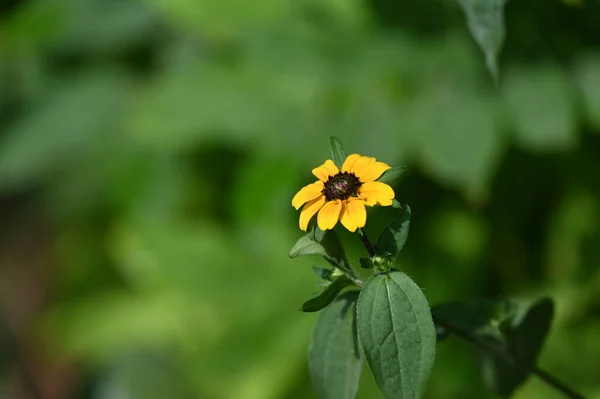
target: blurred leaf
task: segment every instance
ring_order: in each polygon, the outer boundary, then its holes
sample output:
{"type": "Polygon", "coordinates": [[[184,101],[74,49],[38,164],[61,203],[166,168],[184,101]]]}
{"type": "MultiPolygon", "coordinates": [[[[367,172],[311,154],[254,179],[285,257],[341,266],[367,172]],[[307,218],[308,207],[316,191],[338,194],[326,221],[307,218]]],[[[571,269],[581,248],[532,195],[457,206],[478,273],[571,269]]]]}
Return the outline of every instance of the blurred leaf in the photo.
{"type": "Polygon", "coordinates": [[[36,183],[52,174],[69,166],[105,140],[111,140],[119,134],[116,130],[125,105],[127,84],[123,77],[109,73],[97,75],[88,75],[80,80],[68,83],[40,106],[7,129],[0,142],[0,191],[8,191],[18,189],[36,183]]]}
{"type": "Polygon", "coordinates": [[[256,28],[276,24],[287,19],[292,7],[291,3],[274,0],[259,0],[252,2],[241,0],[207,1],[200,2],[193,0],[180,0],[175,2],[168,0],[143,0],[148,4],[160,11],[171,23],[176,30],[183,28],[192,32],[203,33],[220,37],[234,35],[247,29],[256,28]]]}
{"type": "Polygon", "coordinates": [[[275,121],[282,117],[280,104],[270,97],[263,81],[257,81],[237,68],[230,70],[207,63],[198,62],[189,64],[185,70],[170,70],[155,79],[138,97],[128,122],[128,129],[135,138],[141,142],[160,149],[184,149],[207,140],[216,138],[227,141],[239,141],[254,136],[257,132],[268,133],[275,121]]]}
{"type": "Polygon", "coordinates": [[[327,285],[323,291],[317,296],[307,301],[302,305],[301,310],[304,312],[316,312],[324,308],[331,303],[342,290],[347,287],[353,284],[345,275],[342,275],[337,278],[327,285]]]}
{"type": "Polygon", "coordinates": [[[309,366],[312,383],[318,397],[322,399],[354,399],[357,391],[362,370],[362,352],[359,346],[356,328],[355,308],[358,297],[358,291],[351,291],[340,296],[320,313],[313,335],[312,342],[309,351],[309,366]]]}
{"type": "MultiPolygon", "coordinates": [[[[116,350],[123,350],[133,346],[148,345],[162,345],[178,341],[190,320],[201,318],[207,321],[210,315],[199,308],[192,309],[177,297],[155,293],[150,296],[142,296],[116,291],[105,291],[100,295],[91,295],[86,298],[80,298],[75,304],[58,306],[49,314],[45,322],[44,333],[60,340],[62,349],[75,358],[92,358],[101,359],[116,350]]],[[[215,337],[213,328],[219,328],[213,323],[211,328],[204,331],[202,339],[210,340],[215,337]]]]}
{"type": "Polygon", "coordinates": [[[498,68],[498,57],[504,42],[505,38],[504,7],[507,0],[458,0],[466,15],[468,27],[472,35],[484,53],[486,65],[494,80],[497,81],[499,73],[498,68]]]}
{"type": "Polygon", "coordinates": [[[323,246],[317,242],[308,234],[301,237],[296,243],[291,250],[289,256],[292,258],[300,256],[309,255],[318,255],[327,256],[327,252],[323,246]]]}
{"type": "Polygon", "coordinates": [[[397,167],[393,167],[385,172],[384,173],[377,181],[382,182],[388,184],[392,183],[399,178],[404,174],[406,170],[406,166],[401,166],[397,167]]]}
{"type": "Polygon", "coordinates": [[[88,53],[106,51],[116,52],[131,49],[136,45],[151,37],[159,25],[160,21],[157,14],[153,12],[145,5],[137,0],[105,1],[83,0],[61,0],[68,8],[70,16],[69,23],[65,24],[65,28],[61,35],[59,44],[61,49],[74,50],[88,53]]]}
{"type": "Polygon", "coordinates": [[[449,324],[469,333],[475,335],[493,338],[498,338],[500,334],[499,325],[512,315],[504,301],[498,302],[483,300],[475,302],[464,303],[458,302],[447,302],[436,305],[431,310],[434,320],[439,320],[449,324]]]}
{"type": "Polygon", "coordinates": [[[517,134],[517,141],[526,148],[533,150],[559,150],[573,148],[577,143],[577,120],[573,103],[572,88],[563,71],[554,65],[545,65],[537,68],[521,69],[514,69],[507,71],[505,81],[502,89],[509,113],[509,121],[513,123],[517,134]]]}
{"type": "Polygon", "coordinates": [[[424,91],[407,108],[407,125],[418,147],[425,170],[443,183],[469,189],[482,189],[487,185],[503,151],[503,139],[495,105],[492,99],[485,94],[440,83],[424,91]]]}
{"type": "MultiPolygon", "coordinates": [[[[506,350],[519,362],[528,365],[535,365],[551,326],[554,310],[554,305],[552,299],[544,298],[526,307],[520,309],[519,313],[512,321],[510,330],[506,333],[506,350]]],[[[508,363],[504,360],[492,354],[485,353],[483,370],[486,383],[497,393],[503,397],[508,398],[528,378],[528,373],[508,363]]]]}
{"type": "Polygon", "coordinates": [[[134,398],[157,399],[169,398],[186,399],[194,397],[189,383],[184,376],[184,369],[176,363],[173,355],[168,356],[155,350],[127,350],[118,354],[108,362],[108,365],[104,366],[93,396],[94,399],[134,398]]]}
{"type": "Polygon", "coordinates": [[[435,358],[436,330],[432,320],[428,302],[418,286],[407,276],[399,271],[381,275],[375,275],[368,280],[360,294],[357,311],[357,327],[360,341],[371,370],[385,398],[390,399],[417,399],[423,396],[435,358]]]}
{"type": "Polygon", "coordinates": [[[8,14],[8,21],[4,21],[0,29],[3,38],[8,48],[20,51],[35,49],[49,44],[55,41],[64,31],[65,26],[72,16],[72,12],[67,1],[42,1],[38,0],[19,3],[19,7],[13,12],[8,14]]]}
{"type": "Polygon", "coordinates": [[[380,234],[377,240],[375,247],[376,252],[378,255],[387,257],[392,256],[396,256],[403,248],[408,238],[411,215],[411,211],[410,206],[406,205],[396,219],[389,224],[380,234]]]}
{"type": "Polygon", "coordinates": [[[577,62],[575,70],[575,76],[579,85],[579,89],[583,95],[584,105],[586,109],[588,118],[591,124],[595,127],[597,131],[600,131],[600,54],[595,53],[582,56],[577,62]]]}
{"type": "Polygon", "coordinates": [[[316,266],[313,266],[313,270],[317,276],[321,279],[325,281],[331,281],[333,271],[332,269],[328,269],[316,266]]]}
{"type": "Polygon", "coordinates": [[[398,200],[394,199],[393,198],[392,207],[397,209],[401,209],[402,207],[401,203],[398,200]]]}
{"type": "Polygon", "coordinates": [[[341,170],[344,162],[347,156],[343,145],[340,140],[335,137],[330,137],[330,147],[331,155],[332,159],[338,168],[341,170]]]}

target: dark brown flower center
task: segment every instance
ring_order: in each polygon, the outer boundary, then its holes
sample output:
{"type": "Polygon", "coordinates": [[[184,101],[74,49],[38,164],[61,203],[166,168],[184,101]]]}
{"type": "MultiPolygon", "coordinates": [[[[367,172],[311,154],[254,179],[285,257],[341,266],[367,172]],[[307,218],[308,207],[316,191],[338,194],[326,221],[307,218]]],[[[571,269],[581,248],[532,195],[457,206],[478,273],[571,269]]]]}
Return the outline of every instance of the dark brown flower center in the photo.
{"type": "Polygon", "coordinates": [[[353,173],[345,172],[341,172],[329,177],[328,181],[324,183],[324,188],[322,192],[325,196],[327,201],[330,201],[338,199],[342,200],[347,199],[352,196],[356,196],[358,189],[361,185],[361,183],[357,177],[353,173]]]}

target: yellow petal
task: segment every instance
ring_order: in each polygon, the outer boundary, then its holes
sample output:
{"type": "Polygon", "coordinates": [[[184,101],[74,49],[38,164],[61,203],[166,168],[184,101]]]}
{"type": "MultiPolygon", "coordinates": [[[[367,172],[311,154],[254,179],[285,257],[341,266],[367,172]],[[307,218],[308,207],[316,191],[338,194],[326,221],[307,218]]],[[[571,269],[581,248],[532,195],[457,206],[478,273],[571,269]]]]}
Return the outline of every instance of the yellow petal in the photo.
{"type": "Polygon", "coordinates": [[[335,164],[331,160],[327,160],[324,164],[312,170],[313,175],[323,182],[326,182],[330,176],[333,176],[339,173],[339,170],[335,164]]]}
{"type": "Polygon", "coordinates": [[[314,199],[307,203],[303,208],[300,214],[299,225],[300,229],[307,232],[308,223],[312,218],[326,202],[325,196],[321,195],[321,196],[314,199]]]}
{"type": "Polygon", "coordinates": [[[303,204],[316,198],[321,194],[324,188],[323,182],[319,181],[308,185],[304,187],[296,194],[292,200],[292,205],[295,209],[299,209],[303,204]]]}
{"type": "Polygon", "coordinates": [[[376,161],[369,164],[363,167],[359,172],[355,172],[355,174],[359,179],[363,183],[372,182],[378,179],[383,173],[392,168],[388,164],[381,162],[376,161]]]}
{"type": "Polygon", "coordinates": [[[333,228],[336,224],[339,219],[342,204],[340,200],[326,202],[319,212],[317,219],[318,226],[322,230],[329,230],[333,228]]]}
{"type": "Polygon", "coordinates": [[[366,169],[370,164],[375,162],[375,158],[372,157],[362,156],[355,162],[350,171],[350,172],[355,174],[358,177],[365,172],[366,169]]]}
{"type": "Polygon", "coordinates": [[[378,204],[384,206],[388,206],[392,205],[392,201],[395,196],[393,189],[388,185],[384,183],[380,182],[368,182],[363,184],[362,184],[358,191],[359,197],[363,199],[366,205],[371,206],[378,204]]]}
{"type": "Polygon", "coordinates": [[[358,228],[362,228],[366,223],[366,211],[365,206],[362,200],[357,198],[350,198],[348,201],[344,202],[341,213],[340,218],[341,223],[350,231],[353,232],[358,228]]]}
{"type": "Polygon", "coordinates": [[[362,156],[358,154],[350,154],[346,159],[342,167],[342,171],[345,172],[351,172],[352,168],[358,159],[360,159],[362,156]]]}

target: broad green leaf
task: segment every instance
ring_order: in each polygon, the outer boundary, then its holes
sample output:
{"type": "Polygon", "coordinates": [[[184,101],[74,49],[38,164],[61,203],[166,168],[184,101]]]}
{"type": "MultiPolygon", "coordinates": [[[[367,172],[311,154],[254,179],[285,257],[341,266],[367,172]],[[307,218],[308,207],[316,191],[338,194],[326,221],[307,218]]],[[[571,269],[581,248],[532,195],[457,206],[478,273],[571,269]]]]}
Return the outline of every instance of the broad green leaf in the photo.
{"type": "MultiPolygon", "coordinates": [[[[551,299],[545,298],[520,311],[512,320],[510,327],[505,336],[506,340],[505,350],[515,358],[517,362],[528,365],[535,365],[551,326],[554,310],[554,305],[551,299]]],[[[519,368],[517,368],[491,353],[485,353],[483,367],[484,379],[491,389],[503,397],[508,398],[528,378],[528,373],[519,368]]]]}
{"type": "Polygon", "coordinates": [[[494,80],[497,81],[499,73],[498,68],[498,58],[505,39],[504,7],[507,0],[458,0],[467,18],[467,24],[471,34],[484,53],[486,65],[494,80]]]}
{"type": "Polygon", "coordinates": [[[575,71],[575,76],[583,97],[584,105],[587,112],[588,118],[592,125],[595,126],[597,132],[600,132],[600,54],[596,54],[586,55],[577,61],[575,71]]]}
{"type": "Polygon", "coordinates": [[[347,287],[353,284],[345,275],[341,275],[328,285],[325,288],[319,295],[307,301],[302,305],[301,310],[304,312],[316,312],[324,308],[331,303],[342,290],[347,287]]]}
{"type": "Polygon", "coordinates": [[[402,176],[406,170],[406,166],[401,166],[397,167],[393,167],[385,172],[384,173],[377,181],[382,182],[388,184],[393,182],[402,176]]]}
{"type": "Polygon", "coordinates": [[[509,122],[514,124],[517,140],[524,148],[541,151],[558,150],[573,148],[577,142],[577,117],[575,109],[571,82],[565,73],[556,65],[552,64],[531,68],[512,69],[507,71],[502,91],[509,114],[509,122]]]}
{"type": "Polygon", "coordinates": [[[360,294],[357,311],[357,326],[359,338],[366,358],[377,383],[386,399],[416,399],[422,397],[435,359],[436,329],[432,320],[429,305],[421,290],[406,274],[395,271],[390,273],[373,276],[367,281],[360,294]]]}
{"type": "Polygon", "coordinates": [[[318,397],[322,399],[354,399],[357,391],[362,369],[362,352],[359,346],[356,328],[355,309],[359,291],[350,291],[340,296],[319,314],[308,356],[309,367],[312,383],[318,397]]]}
{"type": "Polygon", "coordinates": [[[319,243],[315,241],[311,238],[310,234],[306,234],[299,239],[296,243],[291,250],[289,254],[290,258],[307,255],[318,255],[327,256],[327,253],[324,247],[319,243]]]}
{"type": "Polygon", "coordinates": [[[338,168],[341,169],[346,158],[346,153],[344,149],[343,145],[340,140],[334,137],[330,137],[330,147],[332,159],[338,168]]]}
{"type": "Polygon", "coordinates": [[[411,209],[407,204],[402,210],[399,216],[384,229],[379,236],[375,248],[377,255],[389,257],[397,255],[402,249],[408,238],[411,214],[411,209]]]}
{"type": "Polygon", "coordinates": [[[333,270],[320,267],[316,266],[313,266],[313,270],[318,277],[323,280],[327,281],[331,281],[333,270]]]}

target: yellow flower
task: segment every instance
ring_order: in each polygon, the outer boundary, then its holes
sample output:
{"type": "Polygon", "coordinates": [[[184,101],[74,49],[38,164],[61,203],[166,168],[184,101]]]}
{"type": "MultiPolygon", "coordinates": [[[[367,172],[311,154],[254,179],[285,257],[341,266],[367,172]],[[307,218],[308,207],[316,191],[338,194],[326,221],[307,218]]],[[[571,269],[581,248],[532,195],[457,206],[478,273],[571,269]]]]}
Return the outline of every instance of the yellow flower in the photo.
{"type": "Polygon", "coordinates": [[[393,189],[387,184],[375,181],[391,167],[383,162],[378,162],[375,158],[352,154],[347,157],[340,171],[333,161],[329,160],[311,171],[319,180],[302,188],[292,199],[292,206],[298,209],[305,204],[301,212],[299,222],[300,229],[306,231],[310,220],[318,211],[317,222],[320,229],[325,230],[333,229],[339,220],[349,231],[354,232],[358,228],[364,227],[366,220],[366,212],[365,205],[370,206],[378,205],[390,206],[395,196],[393,189]]]}

